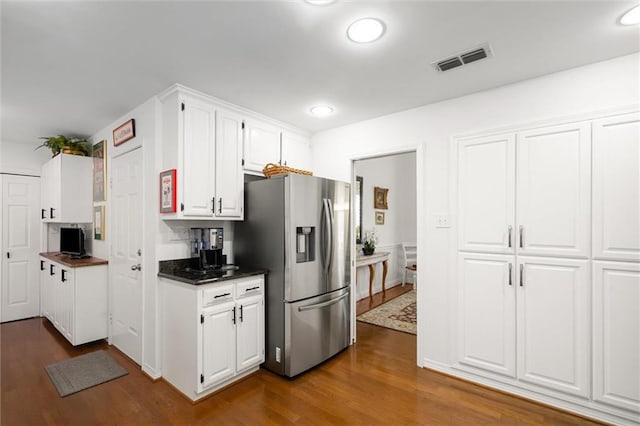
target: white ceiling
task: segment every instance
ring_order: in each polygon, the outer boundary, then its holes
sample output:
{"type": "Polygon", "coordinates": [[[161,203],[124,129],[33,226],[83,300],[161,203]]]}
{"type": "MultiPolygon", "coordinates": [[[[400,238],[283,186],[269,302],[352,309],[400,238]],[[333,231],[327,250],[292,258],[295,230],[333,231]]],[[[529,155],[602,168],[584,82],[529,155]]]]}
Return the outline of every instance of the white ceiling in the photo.
{"type": "Polygon", "coordinates": [[[176,82],[314,132],[411,108],[639,51],[639,27],[623,27],[616,22],[637,1],[505,1],[339,1],[329,6],[315,7],[301,0],[286,1],[186,2],[3,1],[1,5],[1,138],[5,141],[35,141],[38,137],[59,134],[89,136],[149,98],[176,82]],[[490,43],[496,57],[444,73],[437,73],[429,63],[486,42],[490,43]],[[374,44],[356,45],[344,37],[348,24],[359,17],[374,16],[386,21],[386,36],[374,44]],[[308,115],[309,107],[322,101],[335,107],[334,115],[321,119],[308,115]]]}

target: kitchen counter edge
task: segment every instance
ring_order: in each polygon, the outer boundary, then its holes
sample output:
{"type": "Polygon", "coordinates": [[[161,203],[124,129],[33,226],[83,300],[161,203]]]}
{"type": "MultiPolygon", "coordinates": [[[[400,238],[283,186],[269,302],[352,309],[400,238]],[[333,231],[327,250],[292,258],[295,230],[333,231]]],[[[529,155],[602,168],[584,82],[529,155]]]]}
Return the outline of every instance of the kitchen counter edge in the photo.
{"type": "Polygon", "coordinates": [[[193,285],[196,286],[215,283],[232,280],[239,279],[251,276],[260,275],[265,275],[269,272],[261,269],[255,270],[247,270],[242,269],[234,271],[233,275],[222,277],[217,277],[209,279],[195,280],[163,272],[160,272],[156,275],[159,277],[193,285]]]}
{"type": "Polygon", "coordinates": [[[90,257],[78,259],[72,259],[70,255],[63,254],[60,252],[43,252],[38,254],[40,256],[54,262],[59,263],[63,265],[71,268],[86,267],[91,266],[104,265],[108,264],[108,261],[104,259],[94,257],[90,257]]]}

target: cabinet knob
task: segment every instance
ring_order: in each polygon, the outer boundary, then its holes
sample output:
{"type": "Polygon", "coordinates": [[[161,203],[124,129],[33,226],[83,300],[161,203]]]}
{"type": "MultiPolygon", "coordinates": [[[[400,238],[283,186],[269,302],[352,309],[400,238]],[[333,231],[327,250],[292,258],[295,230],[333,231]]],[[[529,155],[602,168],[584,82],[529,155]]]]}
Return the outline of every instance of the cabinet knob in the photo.
{"type": "Polygon", "coordinates": [[[132,271],[136,271],[136,270],[140,271],[141,269],[141,264],[136,264],[138,265],[132,265],[131,268],[132,271]]]}

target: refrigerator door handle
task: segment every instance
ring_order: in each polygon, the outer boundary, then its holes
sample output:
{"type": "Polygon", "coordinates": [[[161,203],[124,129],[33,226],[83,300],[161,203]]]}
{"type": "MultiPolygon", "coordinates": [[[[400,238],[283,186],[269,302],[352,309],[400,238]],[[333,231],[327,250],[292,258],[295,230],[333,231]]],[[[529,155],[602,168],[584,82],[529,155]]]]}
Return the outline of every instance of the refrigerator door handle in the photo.
{"type": "Polygon", "coordinates": [[[322,209],[323,224],[324,230],[322,238],[322,263],[324,268],[325,274],[330,270],[331,244],[331,219],[329,213],[330,209],[329,200],[325,198],[322,201],[322,209]]]}
{"type": "Polygon", "coordinates": [[[301,312],[309,310],[316,309],[332,305],[337,303],[348,296],[349,292],[328,301],[315,304],[302,306],[298,307],[298,311],[301,312]]]}
{"type": "Polygon", "coordinates": [[[333,205],[331,199],[327,199],[328,212],[329,222],[329,229],[328,233],[329,237],[329,242],[328,246],[329,250],[327,271],[328,273],[331,269],[333,257],[334,239],[334,222],[333,205]]]}

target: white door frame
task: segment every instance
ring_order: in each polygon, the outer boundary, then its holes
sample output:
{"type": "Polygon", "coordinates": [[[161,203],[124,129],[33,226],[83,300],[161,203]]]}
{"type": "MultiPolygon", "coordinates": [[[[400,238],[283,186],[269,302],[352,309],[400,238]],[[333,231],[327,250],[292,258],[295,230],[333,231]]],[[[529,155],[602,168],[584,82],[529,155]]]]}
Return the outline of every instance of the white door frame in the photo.
{"type": "MultiPolygon", "coordinates": [[[[416,157],[416,210],[417,255],[418,263],[424,265],[427,263],[422,259],[424,251],[419,248],[423,247],[424,239],[423,234],[425,230],[423,221],[419,219],[426,216],[426,200],[424,194],[425,184],[424,179],[425,175],[424,166],[425,146],[421,143],[417,143],[413,145],[398,147],[387,150],[381,150],[356,156],[350,159],[350,181],[352,188],[355,188],[356,177],[355,170],[355,162],[370,159],[408,153],[415,153],[416,157]]],[[[351,254],[352,258],[351,271],[352,280],[351,303],[351,342],[356,343],[356,309],[357,295],[355,289],[357,276],[357,272],[355,264],[356,254],[356,248],[355,231],[354,226],[351,226],[351,254]]],[[[421,347],[420,343],[421,327],[420,315],[417,315],[418,324],[416,337],[418,342],[417,349],[417,358],[419,366],[422,358],[419,353],[421,347]]],[[[351,190],[351,197],[352,206],[355,206],[355,191],[351,190]]],[[[351,208],[351,223],[355,224],[354,208],[351,208]]],[[[420,280],[422,286],[424,286],[424,282],[425,273],[420,280]]],[[[416,311],[418,312],[419,301],[416,301],[416,311]]],[[[419,281],[416,275],[416,281],[419,281]]]]}

